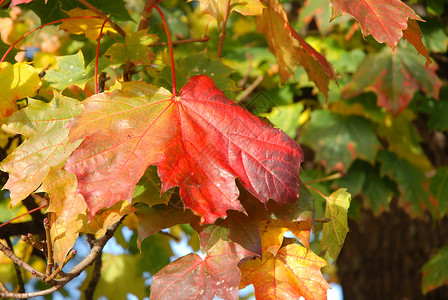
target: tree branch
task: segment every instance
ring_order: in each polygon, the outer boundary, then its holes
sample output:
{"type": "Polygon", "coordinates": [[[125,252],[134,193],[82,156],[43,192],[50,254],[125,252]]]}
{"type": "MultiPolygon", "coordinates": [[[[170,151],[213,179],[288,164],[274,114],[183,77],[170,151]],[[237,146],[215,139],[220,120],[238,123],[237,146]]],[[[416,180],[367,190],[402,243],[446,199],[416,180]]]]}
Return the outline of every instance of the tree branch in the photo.
{"type": "MultiPolygon", "coordinates": [[[[62,278],[54,279],[47,283],[54,286],[48,289],[40,291],[28,293],[17,293],[9,292],[1,282],[0,285],[0,297],[21,299],[25,299],[40,296],[48,295],[60,289],[74,278],[78,276],[98,258],[102,252],[103,248],[107,242],[113,235],[125,217],[124,215],[121,220],[109,226],[105,234],[92,242],[93,246],[89,254],[69,272],[64,274],[62,278]]],[[[34,276],[38,277],[44,281],[48,277],[36,270],[14,254],[11,250],[0,242],[0,250],[17,265],[31,273],[34,276]]]]}

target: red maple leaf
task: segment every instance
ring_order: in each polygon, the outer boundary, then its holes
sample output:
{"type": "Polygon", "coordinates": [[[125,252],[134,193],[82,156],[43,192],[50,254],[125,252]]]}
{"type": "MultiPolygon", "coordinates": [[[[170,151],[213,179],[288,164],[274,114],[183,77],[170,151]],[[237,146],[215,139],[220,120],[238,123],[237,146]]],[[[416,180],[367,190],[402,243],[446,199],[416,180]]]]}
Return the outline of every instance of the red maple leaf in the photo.
{"type": "Polygon", "coordinates": [[[238,288],[241,278],[241,273],[238,268],[237,264],[244,258],[253,255],[250,251],[246,250],[237,244],[220,240],[217,244],[212,247],[203,260],[199,255],[192,253],[187,255],[171,263],[156,274],[153,279],[151,286],[151,299],[212,299],[215,295],[223,299],[238,299],[238,288]]]}
{"type": "Polygon", "coordinates": [[[185,205],[201,217],[201,222],[212,223],[218,218],[225,217],[228,209],[245,211],[238,199],[239,192],[235,183],[237,177],[246,189],[265,204],[271,198],[280,203],[293,203],[298,197],[299,169],[303,156],[300,146],[280,130],[270,127],[229,99],[216,87],[211,79],[204,75],[192,77],[182,89],[178,97],[173,96],[169,91],[141,82],[124,83],[122,89],[93,96],[84,101],[85,111],[71,123],[70,140],[84,139],[83,143],[73,153],[65,165],[66,169],[76,174],[79,182],[78,190],[84,197],[89,208],[90,217],[103,208],[125,199],[130,201],[136,184],[149,165],[157,165],[162,184],[162,192],[176,186],[180,186],[180,193],[185,205]]]}

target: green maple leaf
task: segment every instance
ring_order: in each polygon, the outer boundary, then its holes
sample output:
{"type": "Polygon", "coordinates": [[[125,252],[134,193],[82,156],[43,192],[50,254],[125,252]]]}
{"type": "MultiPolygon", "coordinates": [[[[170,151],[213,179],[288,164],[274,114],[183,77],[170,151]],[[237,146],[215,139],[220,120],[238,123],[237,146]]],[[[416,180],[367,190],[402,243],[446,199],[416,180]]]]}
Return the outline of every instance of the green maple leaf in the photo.
{"type": "Polygon", "coordinates": [[[327,205],[326,203],[325,215],[330,221],[324,224],[321,242],[321,246],[322,250],[328,250],[330,255],[333,259],[337,258],[345,240],[347,234],[349,230],[348,225],[347,214],[351,199],[351,195],[347,191],[347,189],[340,189],[326,197],[327,205]]]}
{"type": "Polygon", "coordinates": [[[301,138],[301,142],[309,146],[315,150],[316,154],[316,160],[322,162],[328,170],[347,170],[351,164],[356,158],[361,158],[373,163],[380,144],[375,133],[373,125],[369,120],[358,116],[346,116],[323,110],[317,110],[311,113],[311,120],[304,128],[301,138]]]}
{"type": "MultiPolygon", "coordinates": [[[[234,81],[228,77],[233,72],[228,66],[224,65],[221,59],[209,59],[206,52],[203,51],[184,58],[179,59],[175,64],[176,80],[177,86],[184,86],[190,77],[197,75],[204,74],[212,78],[217,88],[223,91],[229,97],[238,89],[236,86],[234,81]]],[[[166,66],[160,73],[156,80],[156,85],[161,85],[169,90],[172,89],[171,67],[166,66]]]]}
{"type": "Polygon", "coordinates": [[[158,37],[155,35],[146,33],[146,30],[140,30],[142,31],[128,33],[125,38],[125,43],[123,44],[117,43],[112,45],[107,51],[104,55],[110,55],[111,62],[116,62],[122,64],[129,60],[135,64],[151,65],[154,54],[148,46],[152,44],[158,40],[158,37]]]}
{"type": "MultiPolygon", "coordinates": [[[[44,78],[52,87],[59,91],[65,90],[71,83],[84,89],[86,82],[94,77],[95,71],[95,59],[86,67],[84,67],[85,63],[81,49],[77,54],[57,57],[57,64],[59,69],[55,70],[53,69],[48,71],[44,78]]],[[[107,67],[110,63],[108,59],[104,58],[100,58],[98,62],[98,71],[101,71],[107,67]]]]}

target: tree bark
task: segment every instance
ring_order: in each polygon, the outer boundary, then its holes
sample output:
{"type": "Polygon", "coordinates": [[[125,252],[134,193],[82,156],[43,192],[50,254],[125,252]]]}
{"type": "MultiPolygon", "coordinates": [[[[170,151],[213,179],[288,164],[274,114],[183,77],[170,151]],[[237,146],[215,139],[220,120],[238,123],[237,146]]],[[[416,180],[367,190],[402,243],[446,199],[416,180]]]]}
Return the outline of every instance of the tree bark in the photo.
{"type": "Polygon", "coordinates": [[[448,299],[448,287],[444,286],[425,295],[422,294],[421,287],[422,277],[421,268],[436,252],[437,248],[448,245],[448,221],[447,217],[435,223],[429,215],[422,219],[413,219],[398,206],[394,200],[389,211],[375,217],[371,210],[362,209],[360,221],[349,220],[350,231],[337,261],[339,278],[343,289],[344,300],[381,299],[448,299]]]}

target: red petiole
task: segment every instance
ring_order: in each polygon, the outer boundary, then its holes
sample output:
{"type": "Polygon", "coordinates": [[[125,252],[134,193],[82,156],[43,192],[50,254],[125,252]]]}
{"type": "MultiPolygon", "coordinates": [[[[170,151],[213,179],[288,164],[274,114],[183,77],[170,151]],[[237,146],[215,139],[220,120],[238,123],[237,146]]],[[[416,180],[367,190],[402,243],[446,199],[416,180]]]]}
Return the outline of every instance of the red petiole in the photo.
{"type": "Polygon", "coordinates": [[[173,88],[172,92],[173,96],[177,96],[177,91],[175,74],[174,57],[173,52],[173,48],[171,36],[166,20],[162,12],[158,6],[154,6],[154,7],[158,12],[161,17],[165,30],[167,37],[169,48],[171,65],[172,79],[172,84],[173,88]]]}

